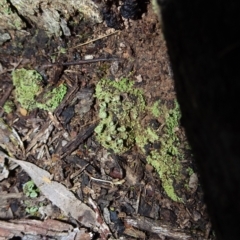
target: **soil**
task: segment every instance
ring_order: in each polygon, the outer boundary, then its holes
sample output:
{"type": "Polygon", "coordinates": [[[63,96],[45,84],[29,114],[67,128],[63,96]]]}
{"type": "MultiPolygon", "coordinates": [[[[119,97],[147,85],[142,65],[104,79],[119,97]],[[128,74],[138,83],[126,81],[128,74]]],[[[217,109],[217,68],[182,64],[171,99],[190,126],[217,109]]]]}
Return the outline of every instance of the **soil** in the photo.
{"type": "MultiPolygon", "coordinates": [[[[172,109],[176,98],[172,72],[160,23],[150,4],[140,20],[125,20],[118,31],[108,27],[105,23],[93,26],[83,22],[72,28],[72,36],[56,39],[47,37],[43,31],[30,29],[20,34],[12,31],[12,40],[4,44],[0,50],[0,103],[1,109],[0,116],[9,127],[8,131],[1,132],[1,146],[0,150],[12,157],[29,162],[51,173],[54,181],[61,183],[79,199],[100,215],[97,220],[107,229],[89,227],[92,223],[84,224],[70,215],[66,215],[42,194],[37,192],[37,197],[29,197],[24,194],[24,184],[32,179],[21,167],[8,168],[10,173],[0,182],[1,201],[0,210],[1,225],[0,230],[0,239],[28,239],[29,235],[34,239],[197,239],[215,239],[207,213],[202,191],[195,174],[195,188],[183,187],[176,189],[183,202],[174,202],[166,195],[157,172],[146,162],[146,156],[136,146],[126,153],[118,155],[106,150],[97,142],[94,129],[99,121],[98,112],[99,106],[94,94],[96,84],[103,78],[118,81],[125,76],[135,82],[135,87],[143,90],[146,102],[151,105],[158,100],[170,109],[172,109]],[[68,88],[67,94],[58,108],[52,113],[38,109],[27,111],[15,100],[11,72],[19,68],[36,69],[44,78],[43,90],[47,91],[61,84],[66,84],[68,88]],[[7,143],[3,143],[4,134],[10,135],[14,128],[21,140],[24,146],[6,147],[7,143]],[[76,62],[90,58],[103,60],[94,63],[88,62],[65,66],[53,63],[76,62]],[[8,114],[2,109],[7,100],[14,100],[15,110],[8,114]],[[78,233],[74,238],[69,236],[73,229],[67,230],[59,223],[65,223],[74,228],[78,233]],[[40,225],[52,219],[56,220],[45,226],[40,225]],[[58,231],[48,228],[51,225],[58,226],[58,231]],[[38,226],[38,231],[33,231],[34,226],[38,226]],[[69,238],[60,237],[67,234],[69,238]],[[21,227],[25,230],[18,231],[21,227]]],[[[187,143],[183,128],[179,127],[178,132],[184,157],[181,161],[184,168],[186,183],[190,185],[190,175],[186,168],[197,172],[190,150],[186,149],[187,143]]],[[[161,125],[161,118],[151,120],[147,115],[144,122],[149,124],[153,120],[161,125]]],[[[9,164],[2,163],[7,159],[1,157],[1,168],[9,164]]]]}

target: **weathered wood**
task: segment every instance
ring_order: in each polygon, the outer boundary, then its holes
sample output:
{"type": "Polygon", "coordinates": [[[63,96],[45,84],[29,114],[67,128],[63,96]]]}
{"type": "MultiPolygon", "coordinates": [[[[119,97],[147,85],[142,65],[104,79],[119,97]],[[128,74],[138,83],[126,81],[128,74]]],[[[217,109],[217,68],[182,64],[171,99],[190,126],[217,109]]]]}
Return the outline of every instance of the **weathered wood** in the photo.
{"type": "Polygon", "coordinates": [[[27,25],[31,25],[38,29],[43,29],[50,36],[54,35],[59,36],[63,34],[66,36],[70,36],[71,34],[68,20],[71,18],[77,21],[81,21],[81,16],[90,21],[94,23],[102,22],[102,18],[100,12],[100,10],[94,2],[89,0],[33,0],[35,1],[27,0],[0,0],[0,30],[21,30],[25,29],[27,25]]]}
{"type": "Polygon", "coordinates": [[[182,123],[186,130],[187,136],[193,149],[198,166],[208,208],[218,239],[239,239],[240,233],[240,120],[239,100],[240,92],[240,67],[239,63],[240,53],[240,1],[204,0],[187,1],[183,0],[157,0],[161,7],[164,31],[174,75],[178,99],[182,110],[182,123]]]}

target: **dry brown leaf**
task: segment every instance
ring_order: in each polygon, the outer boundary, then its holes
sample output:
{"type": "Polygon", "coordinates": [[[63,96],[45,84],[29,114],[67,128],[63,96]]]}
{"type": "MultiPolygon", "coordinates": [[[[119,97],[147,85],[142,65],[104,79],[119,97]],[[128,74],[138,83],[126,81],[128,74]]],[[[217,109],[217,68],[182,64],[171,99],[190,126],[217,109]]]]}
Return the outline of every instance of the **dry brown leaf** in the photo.
{"type": "Polygon", "coordinates": [[[25,161],[17,160],[13,158],[7,156],[7,155],[0,151],[0,158],[8,158],[9,160],[14,162],[21,166],[28,174],[43,194],[55,205],[65,212],[66,215],[69,215],[77,220],[82,224],[87,227],[92,227],[97,226],[96,215],[94,211],[89,207],[74,196],[74,194],[61,184],[55,181],[51,181],[51,177],[50,173],[42,169],[31,163],[25,161]]]}
{"type": "Polygon", "coordinates": [[[27,116],[28,113],[26,109],[21,107],[20,106],[19,111],[22,116],[27,116]]]}

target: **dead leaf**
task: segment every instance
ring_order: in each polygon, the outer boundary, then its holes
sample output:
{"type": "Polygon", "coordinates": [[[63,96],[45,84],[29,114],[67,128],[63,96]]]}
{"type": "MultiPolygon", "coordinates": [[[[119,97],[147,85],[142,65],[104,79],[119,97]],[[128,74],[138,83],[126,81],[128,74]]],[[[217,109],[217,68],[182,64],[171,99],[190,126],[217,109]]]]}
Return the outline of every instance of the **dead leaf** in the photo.
{"type": "Polygon", "coordinates": [[[21,107],[20,106],[19,111],[22,116],[27,116],[28,113],[26,109],[21,107]]]}
{"type": "Polygon", "coordinates": [[[73,193],[66,188],[66,187],[59,183],[51,180],[52,177],[49,172],[46,171],[29,162],[18,160],[7,156],[7,155],[0,151],[0,158],[8,158],[9,160],[14,162],[21,166],[28,174],[40,190],[52,203],[58,207],[63,211],[64,211],[67,216],[69,215],[77,220],[82,224],[87,227],[92,227],[97,226],[96,215],[94,211],[89,207],[75,197],[73,193]]]}

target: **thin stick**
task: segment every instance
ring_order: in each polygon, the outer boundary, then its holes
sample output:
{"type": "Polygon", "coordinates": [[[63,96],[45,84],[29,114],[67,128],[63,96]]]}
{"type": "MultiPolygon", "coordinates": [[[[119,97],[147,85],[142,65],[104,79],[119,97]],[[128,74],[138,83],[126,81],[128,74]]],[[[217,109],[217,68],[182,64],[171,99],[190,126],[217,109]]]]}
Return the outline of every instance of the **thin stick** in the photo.
{"type": "Polygon", "coordinates": [[[43,65],[43,67],[61,66],[64,66],[79,65],[93,63],[107,61],[115,61],[119,59],[116,58],[99,58],[95,59],[81,60],[73,62],[57,63],[51,63],[43,65]]]}
{"type": "Polygon", "coordinates": [[[4,111],[3,107],[9,96],[10,95],[12,90],[13,90],[13,86],[10,86],[6,91],[3,96],[1,100],[0,101],[0,117],[2,117],[2,114],[3,116],[4,111]]]}
{"type": "Polygon", "coordinates": [[[118,30],[114,32],[103,36],[101,37],[95,38],[97,39],[90,40],[86,42],[70,48],[68,49],[75,49],[75,48],[83,46],[96,41],[104,38],[110,36],[119,32],[121,31],[118,30]]]}

